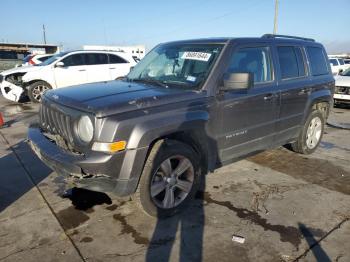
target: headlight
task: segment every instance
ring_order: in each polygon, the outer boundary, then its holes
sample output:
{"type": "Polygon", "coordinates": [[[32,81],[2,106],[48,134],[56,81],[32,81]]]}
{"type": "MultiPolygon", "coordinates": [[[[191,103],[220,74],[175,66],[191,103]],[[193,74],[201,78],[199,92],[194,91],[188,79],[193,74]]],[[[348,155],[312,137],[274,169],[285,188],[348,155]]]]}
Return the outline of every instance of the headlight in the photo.
{"type": "Polygon", "coordinates": [[[86,143],[89,143],[92,139],[94,130],[93,125],[89,117],[85,115],[80,118],[77,127],[77,134],[82,141],[86,143]]]}

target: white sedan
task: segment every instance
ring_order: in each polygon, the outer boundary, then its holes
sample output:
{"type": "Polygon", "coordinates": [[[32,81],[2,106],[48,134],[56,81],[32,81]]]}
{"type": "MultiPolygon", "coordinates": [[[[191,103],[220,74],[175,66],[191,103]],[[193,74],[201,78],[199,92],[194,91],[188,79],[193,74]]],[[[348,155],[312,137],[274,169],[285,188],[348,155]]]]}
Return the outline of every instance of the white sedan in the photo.
{"type": "Polygon", "coordinates": [[[88,83],[113,80],[125,76],[136,63],[132,56],[123,52],[105,51],[90,51],[85,50],[81,51],[72,51],[59,53],[53,56],[39,65],[20,67],[1,72],[0,77],[0,88],[3,96],[8,99],[16,102],[20,101],[22,97],[28,95],[32,102],[40,102],[42,94],[48,89],[57,88],[88,83]]]}
{"type": "Polygon", "coordinates": [[[335,86],[334,102],[337,103],[346,103],[350,104],[350,69],[347,69],[347,70],[343,72],[339,75],[335,76],[335,86]]]}

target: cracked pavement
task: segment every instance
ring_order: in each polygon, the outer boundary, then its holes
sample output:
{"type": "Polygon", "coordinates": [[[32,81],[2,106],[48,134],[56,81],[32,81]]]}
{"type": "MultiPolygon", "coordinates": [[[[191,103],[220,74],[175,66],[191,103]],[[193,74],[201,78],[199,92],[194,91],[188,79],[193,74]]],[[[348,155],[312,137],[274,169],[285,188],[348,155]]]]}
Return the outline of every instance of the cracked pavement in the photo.
{"type": "MultiPolygon", "coordinates": [[[[111,195],[74,188],[65,199],[61,196],[70,186],[37,159],[25,142],[26,128],[31,121],[35,121],[38,106],[29,104],[13,104],[0,97],[0,111],[4,114],[7,125],[0,130],[0,261],[180,261],[344,261],[350,261],[350,147],[350,130],[327,126],[323,141],[318,150],[310,156],[298,155],[284,148],[270,150],[221,168],[206,176],[205,187],[197,193],[196,198],[186,211],[176,216],[161,221],[147,216],[128,198],[118,198],[111,195]],[[244,236],[245,242],[241,244],[231,240],[233,235],[244,236]]],[[[350,108],[334,108],[332,114],[332,124],[338,122],[343,124],[350,124],[350,108]]]]}

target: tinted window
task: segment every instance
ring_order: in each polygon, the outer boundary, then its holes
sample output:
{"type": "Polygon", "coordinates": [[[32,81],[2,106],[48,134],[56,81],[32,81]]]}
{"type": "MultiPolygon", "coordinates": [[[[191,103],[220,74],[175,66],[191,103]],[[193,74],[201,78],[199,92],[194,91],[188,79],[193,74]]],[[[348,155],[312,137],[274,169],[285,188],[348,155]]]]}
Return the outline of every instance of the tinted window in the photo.
{"type": "Polygon", "coordinates": [[[342,59],[338,59],[340,65],[344,65],[344,60],[342,59]]]}
{"type": "Polygon", "coordinates": [[[101,53],[88,53],[83,55],[85,55],[85,57],[87,66],[88,65],[93,65],[108,64],[108,59],[107,54],[101,53]]]}
{"type": "MultiPolygon", "coordinates": [[[[73,54],[63,59],[62,62],[63,62],[65,66],[76,66],[85,65],[84,56],[83,54],[73,54]]],[[[49,61],[48,59],[47,61],[49,61]]]]}
{"type": "Polygon", "coordinates": [[[0,59],[17,59],[17,53],[13,51],[0,51],[0,59]]]}
{"type": "Polygon", "coordinates": [[[263,82],[272,81],[272,74],[270,58],[269,51],[269,47],[258,47],[256,48],[243,48],[233,54],[231,58],[230,66],[228,71],[232,73],[234,72],[238,72],[242,73],[246,72],[250,72],[254,74],[254,82],[258,83],[263,82]]]}
{"type": "Polygon", "coordinates": [[[310,63],[312,74],[314,76],[322,75],[330,73],[328,71],[327,62],[324,54],[322,48],[316,47],[307,47],[307,51],[310,63]]]}
{"type": "Polygon", "coordinates": [[[109,54],[109,63],[112,64],[127,63],[129,62],[124,59],[116,55],[113,55],[109,54]]]}
{"type": "Polygon", "coordinates": [[[53,56],[47,56],[43,57],[37,59],[42,62],[43,62],[52,57],[53,56]]]}
{"type": "Polygon", "coordinates": [[[338,63],[337,59],[330,59],[329,61],[333,66],[337,66],[338,64],[338,63]]]}
{"type": "Polygon", "coordinates": [[[286,46],[281,46],[277,48],[282,79],[301,77],[306,75],[305,66],[302,53],[300,48],[296,47],[286,46]]]}

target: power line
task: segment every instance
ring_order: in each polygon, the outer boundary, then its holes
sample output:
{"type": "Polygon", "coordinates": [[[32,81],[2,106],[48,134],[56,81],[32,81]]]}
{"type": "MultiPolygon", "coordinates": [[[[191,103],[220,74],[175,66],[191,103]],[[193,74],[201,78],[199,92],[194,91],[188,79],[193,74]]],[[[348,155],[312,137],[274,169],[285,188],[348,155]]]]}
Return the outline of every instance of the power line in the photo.
{"type": "MultiPolygon", "coordinates": [[[[222,15],[213,17],[199,21],[198,21],[195,23],[191,23],[190,25],[182,26],[166,32],[164,32],[160,34],[152,35],[140,38],[143,40],[150,39],[156,37],[158,37],[171,34],[175,32],[195,26],[200,24],[201,25],[203,24],[212,22],[216,20],[220,20],[221,19],[232,15],[237,14],[243,13],[247,11],[249,11],[253,8],[247,8],[248,9],[233,10],[235,11],[228,12],[222,15]]],[[[255,8],[264,3],[262,2],[264,1],[256,1],[253,6],[254,9],[255,8]]]]}

